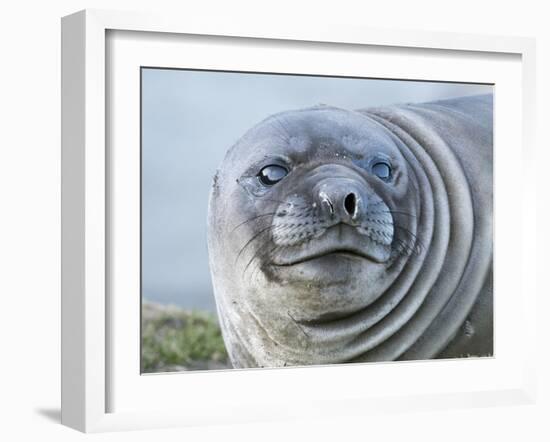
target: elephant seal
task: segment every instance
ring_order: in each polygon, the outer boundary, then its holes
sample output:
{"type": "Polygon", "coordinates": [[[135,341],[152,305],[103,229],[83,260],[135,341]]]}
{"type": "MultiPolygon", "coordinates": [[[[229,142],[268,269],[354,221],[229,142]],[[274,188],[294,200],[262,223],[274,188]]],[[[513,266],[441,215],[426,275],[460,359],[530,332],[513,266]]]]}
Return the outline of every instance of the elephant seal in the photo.
{"type": "Polygon", "coordinates": [[[273,115],[248,131],[227,153],[215,177],[210,196],[208,222],[209,259],[219,319],[233,367],[272,367],[352,362],[488,356],[493,353],[492,262],[492,94],[425,103],[390,106],[352,111],[325,105],[273,115]]]}

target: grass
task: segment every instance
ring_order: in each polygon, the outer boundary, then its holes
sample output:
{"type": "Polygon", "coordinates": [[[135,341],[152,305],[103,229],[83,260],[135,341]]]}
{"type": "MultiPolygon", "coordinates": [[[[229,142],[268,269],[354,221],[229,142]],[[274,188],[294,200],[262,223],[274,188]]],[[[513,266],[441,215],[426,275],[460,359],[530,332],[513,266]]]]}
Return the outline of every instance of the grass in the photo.
{"type": "Polygon", "coordinates": [[[231,368],[219,325],[215,316],[203,311],[188,311],[172,306],[166,306],[150,303],[144,303],[142,314],[142,371],[148,373],[172,371],[222,369],[231,368]]]}

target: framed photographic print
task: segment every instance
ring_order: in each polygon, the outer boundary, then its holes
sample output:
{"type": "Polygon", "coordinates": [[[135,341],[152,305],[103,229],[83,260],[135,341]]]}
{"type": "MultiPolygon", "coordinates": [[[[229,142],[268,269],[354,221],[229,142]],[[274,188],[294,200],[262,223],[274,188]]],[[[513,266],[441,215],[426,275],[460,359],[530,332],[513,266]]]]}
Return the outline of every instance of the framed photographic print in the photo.
{"type": "Polygon", "coordinates": [[[356,29],[294,29],[212,24],[106,11],[85,11],[63,18],[63,234],[62,421],[82,432],[365,413],[372,409],[391,411],[531,402],[534,386],[531,360],[535,290],[527,255],[535,242],[529,180],[512,180],[527,173],[532,134],[534,49],[530,39],[356,29]]]}

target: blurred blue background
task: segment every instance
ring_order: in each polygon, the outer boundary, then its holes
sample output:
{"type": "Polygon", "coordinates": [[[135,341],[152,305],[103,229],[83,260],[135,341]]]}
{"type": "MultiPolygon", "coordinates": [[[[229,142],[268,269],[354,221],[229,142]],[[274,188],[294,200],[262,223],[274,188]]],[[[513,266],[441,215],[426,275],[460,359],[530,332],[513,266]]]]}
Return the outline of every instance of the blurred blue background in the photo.
{"type": "Polygon", "coordinates": [[[246,130],[269,115],[281,111],[312,106],[321,103],[351,109],[395,103],[419,102],[492,92],[492,86],[483,85],[384,80],[195,71],[143,68],[142,73],[142,293],[144,300],[165,304],[174,304],[187,309],[216,310],[209,273],[206,239],[206,220],[209,190],[212,178],[226,151],[246,130]]]}

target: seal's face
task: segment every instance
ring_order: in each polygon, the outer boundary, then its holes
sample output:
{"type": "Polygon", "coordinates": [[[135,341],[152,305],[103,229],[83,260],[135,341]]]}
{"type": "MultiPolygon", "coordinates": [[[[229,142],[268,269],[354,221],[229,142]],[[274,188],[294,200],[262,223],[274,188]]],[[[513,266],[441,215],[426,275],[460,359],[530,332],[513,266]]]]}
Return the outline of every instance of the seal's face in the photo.
{"type": "Polygon", "coordinates": [[[225,206],[220,234],[227,242],[226,251],[230,256],[234,278],[239,279],[240,293],[235,293],[235,302],[246,302],[248,308],[262,321],[275,318],[304,322],[326,321],[348,315],[365,307],[377,299],[392,281],[387,276],[388,270],[407,249],[406,237],[397,234],[397,229],[407,232],[410,219],[403,215],[413,212],[406,207],[416,201],[409,193],[410,183],[406,164],[390,134],[374,122],[361,115],[338,109],[320,108],[304,111],[290,112],[270,118],[246,134],[229,153],[226,159],[231,165],[219,179],[225,197],[216,203],[225,206]]]}

